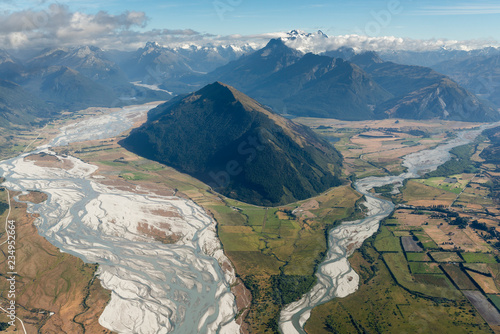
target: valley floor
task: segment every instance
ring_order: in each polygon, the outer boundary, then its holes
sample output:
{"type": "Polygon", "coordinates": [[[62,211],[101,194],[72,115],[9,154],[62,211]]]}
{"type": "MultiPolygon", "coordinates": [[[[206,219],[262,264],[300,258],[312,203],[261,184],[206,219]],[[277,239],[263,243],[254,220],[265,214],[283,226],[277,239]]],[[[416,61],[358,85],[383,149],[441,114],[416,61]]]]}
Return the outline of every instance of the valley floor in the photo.
{"type": "MultiPolygon", "coordinates": [[[[401,194],[395,195],[390,187],[375,189],[377,193],[401,205],[382,225],[378,233],[368,240],[350,259],[351,265],[360,276],[360,290],[346,297],[333,300],[314,309],[305,328],[308,333],[409,332],[490,332],[499,330],[498,309],[500,305],[500,265],[496,231],[500,232],[499,203],[489,195],[491,179],[500,177],[499,166],[484,164],[478,154],[489,144],[483,141],[475,144],[469,158],[480,166],[474,170],[458,171],[450,166],[449,174],[406,182],[401,194]],[[460,227],[461,218],[470,222],[464,229],[460,227]]],[[[363,217],[362,197],[348,184],[330,190],[314,198],[280,207],[257,207],[226,198],[214,192],[206,185],[169,167],[139,157],[123,149],[118,143],[123,134],[114,138],[79,142],[54,149],[59,156],[70,155],[97,166],[100,182],[121,189],[140,189],[193,200],[217,221],[217,233],[225,253],[231,262],[222,265],[235,268],[237,279],[231,287],[238,310],[237,321],[245,333],[277,333],[280,309],[285,305],[298,299],[316,283],[315,270],[323,258],[327,247],[326,231],[342,221],[363,217]]],[[[344,122],[332,120],[298,119],[332,141],[345,157],[344,174],[351,179],[396,174],[405,170],[401,165],[403,155],[435,146],[453,136],[454,131],[477,126],[477,124],[450,122],[419,122],[387,120],[376,122],[344,122]]],[[[92,281],[94,268],[66,254],[61,254],[37,234],[33,224],[34,217],[23,219],[21,210],[17,218],[37,241],[29,241],[32,253],[42,256],[42,249],[52,247],[47,253],[51,261],[64,261],[79,269],[81,274],[66,272],[73,277],[82,277],[69,280],[76,291],[71,298],[76,314],[83,312],[83,291],[95,291],[93,307],[85,312],[96,317],[110,296],[92,281]]],[[[23,151],[28,144],[39,145],[55,135],[61,124],[54,124],[47,127],[42,134],[17,133],[18,145],[13,147],[13,139],[5,134],[3,144],[11,155],[23,151]]],[[[35,265],[41,261],[34,257],[22,265],[33,274],[33,283],[43,291],[55,291],[48,283],[56,276],[64,280],[65,274],[50,274],[35,265]]],[[[44,300],[36,299],[24,304],[20,316],[34,329],[53,320],[42,313],[31,320],[28,311],[38,310],[53,311],[44,300]]],[[[171,242],[167,235],[148,228],[142,231],[162,244],[171,242]]],[[[66,317],[61,322],[71,326],[72,313],[64,315],[54,309],[57,315],[66,317]]],[[[33,192],[27,201],[42,201],[39,194],[33,192]]],[[[67,298],[67,289],[50,298],[67,298]]],[[[51,161],[37,161],[43,166],[49,167],[51,161]]],[[[88,111],[93,116],[100,111],[88,111]]],[[[137,125],[145,119],[135,119],[137,125]]]]}
{"type": "MultiPolygon", "coordinates": [[[[492,192],[492,185],[498,182],[499,166],[486,163],[479,155],[489,144],[485,137],[480,136],[474,143],[451,150],[453,159],[422,179],[407,180],[400,194],[394,194],[392,185],[374,188],[375,192],[399,205],[390,217],[383,222],[378,232],[365,243],[349,260],[361,277],[359,291],[344,298],[339,298],[315,308],[305,328],[308,333],[345,333],[376,332],[380,333],[405,332],[425,333],[429,332],[478,333],[500,332],[500,258],[499,245],[500,227],[499,202],[492,192]]],[[[474,127],[478,124],[443,122],[422,122],[386,120],[369,124],[361,122],[346,122],[304,119],[303,123],[315,126],[317,131],[328,137],[337,137],[336,145],[346,157],[346,171],[359,177],[388,175],[402,173],[401,156],[433,146],[452,136],[454,130],[474,127]]]]}

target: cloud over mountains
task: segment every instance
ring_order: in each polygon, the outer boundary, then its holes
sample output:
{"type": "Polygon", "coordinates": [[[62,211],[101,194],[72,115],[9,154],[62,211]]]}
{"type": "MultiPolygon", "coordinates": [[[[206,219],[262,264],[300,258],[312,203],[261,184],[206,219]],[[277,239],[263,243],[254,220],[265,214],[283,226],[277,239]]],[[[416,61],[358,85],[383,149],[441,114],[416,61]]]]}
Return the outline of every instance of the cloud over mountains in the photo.
{"type": "MultiPolygon", "coordinates": [[[[0,12],[0,43],[7,49],[39,49],[47,47],[82,45],[95,45],[105,49],[114,49],[130,50],[139,48],[149,41],[156,41],[164,45],[171,45],[187,43],[200,45],[209,43],[218,44],[240,44],[252,42],[257,46],[262,46],[271,38],[282,37],[289,38],[290,34],[283,32],[278,32],[254,35],[234,35],[222,36],[203,33],[190,29],[147,29],[148,23],[148,16],[143,11],[126,11],[119,14],[111,14],[105,11],[99,11],[93,14],[77,11],[73,11],[65,4],[52,4],[47,6],[40,6],[29,9],[16,10],[14,6],[10,11],[0,12]]],[[[287,40],[287,45],[308,52],[319,52],[338,49],[345,46],[360,50],[371,50],[375,51],[396,50],[428,51],[441,48],[467,50],[482,48],[488,46],[498,46],[498,42],[479,40],[462,41],[441,39],[423,40],[390,36],[371,37],[360,34],[333,36],[327,37],[324,33],[305,34],[308,38],[299,37],[287,40]]]]}
{"type": "Polygon", "coordinates": [[[171,40],[200,39],[203,35],[191,29],[178,30],[160,29],[140,31],[147,26],[148,18],[144,12],[132,11],[126,11],[118,15],[113,15],[101,10],[95,14],[89,14],[77,11],[70,11],[69,6],[58,4],[51,4],[48,8],[32,9],[1,13],[0,18],[1,23],[0,30],[0,41],[6,48],[41,48],[51,46],[65,46],[79,44],[93,44],[108,47],[114,47],[122,49],[131,48],[144,45],[145,41],[156,39],[167,42],[171,40]]]}
{"type": "Polygon", "coordinates": [[[291,33],[278,33],[273,37],[281,37],[286,39],[287,46],[307,52],[320,53],[326,51],[336,50],[342,47],[350,47],[360,51],[384,51],[393,50],[426,51],[441,49],[441,48],[459,50],[466,50],[479,49],[490,46],[497,46],[500,44],[496,41],[474,40],[463,41],[443,39],[431,39],[427,40],[397,37],[391,36],[379,36],[375,37],[355,34],[347,35],[327,36],[320,31],[310,34],[298,31],[294,31],[291,33]]]}

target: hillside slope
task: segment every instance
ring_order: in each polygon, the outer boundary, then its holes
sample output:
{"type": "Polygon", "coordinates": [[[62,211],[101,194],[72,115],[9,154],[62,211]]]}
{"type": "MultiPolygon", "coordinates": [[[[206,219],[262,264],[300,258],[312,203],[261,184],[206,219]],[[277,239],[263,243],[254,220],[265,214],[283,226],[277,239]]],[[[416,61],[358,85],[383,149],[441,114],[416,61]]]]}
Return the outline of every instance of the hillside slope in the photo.
{"type": "Polygon", "coordinates": [[[51,116],[54,111],[52,107],[40,99],[26,91],[20,86],[12,82],[0,79],[0,126],[5,127],[13,125],[33,125],[37,124],[51,116]]]}
{"type": "Polygon", "coordinates": [[[332,146],[320,139],[308,128],[274,114],[254,100],[229,86],[217,82],[185,97],[180,97],[158,107],[151,111],[147,123],[135,130],[121,143],[128,149],[140,155],[167,164],[196,177],[210,185],[219,192],[229,197],[259,205],[277,205],[310,197],[340,183],[338,178],[341,156],[332,146]]]}
{"type": "Polygon", "coordinates": [[[354,56],[350,60],[361,67],[372,77],[374,81],[395,97],[380,104],[374,110],[375,118],[433,119],[438,119],[479,122],[500,120],[500,114],[495,110],[482,102],[474,95],[446,76],[427,67],[404,65],[382,61],[375,52],[367,52],[354,56]]]}

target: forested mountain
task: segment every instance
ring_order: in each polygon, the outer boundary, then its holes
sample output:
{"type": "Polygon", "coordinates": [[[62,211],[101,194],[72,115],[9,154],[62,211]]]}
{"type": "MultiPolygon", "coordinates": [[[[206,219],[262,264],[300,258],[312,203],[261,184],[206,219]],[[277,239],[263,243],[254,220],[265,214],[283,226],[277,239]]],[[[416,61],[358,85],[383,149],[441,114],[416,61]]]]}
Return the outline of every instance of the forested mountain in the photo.
{"type": "Polygon", "coordinates": [[[308,128],[281,117],[232,87],[216,82],[184,97],[177,98],[158,107],[150,112],[148,121],[141,127],[135,130],[122,142],[125,147],[140,155],[165,163],[202,180],[224,195],[247,202],[262,205],[276,205],[310,197],[340,183],[338,178],[341,164],[341,156],[330,144],[319,138],[308,128]]]}

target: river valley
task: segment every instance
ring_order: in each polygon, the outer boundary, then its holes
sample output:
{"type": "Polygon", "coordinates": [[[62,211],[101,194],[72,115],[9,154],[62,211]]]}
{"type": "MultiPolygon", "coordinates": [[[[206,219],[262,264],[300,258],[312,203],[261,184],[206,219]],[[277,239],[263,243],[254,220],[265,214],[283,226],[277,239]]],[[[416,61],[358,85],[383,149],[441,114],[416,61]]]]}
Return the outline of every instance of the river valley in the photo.
{"type": "Polygon", "coordinates": [[[403,166],[407,168],[404,173],[396,176],[368,177],[355,181],[354,188],[365,197],[366,217],[360,220],[344,222],[330,231],[328,237],[328,250],[324,260],[319,266],[316,274],[318,283],[298,301],[288,305],[282,310],[280,318],[280,328],[282,332],[287,334],[306,333],[303,328],[310,315],[313,308],[337,297],[342,298],[356,291],[359,284],[359,277],[349,264],[348,257],[363,244],[363,242],[378,230],[380,221],[389,215],[394,209],[394,204],[373,195],[370,190],[376,187],[392,184],[396,193],[406,179],[417,178],[427,172],[434,170],[451,158],[450,150],[456,147],[470,143],[484,130],[500,123],[482,125],[479,129],[469,130],[458,132],[455,138],[432,149],[424,150],[404,156],[403,166]]]}
{"type": "Polygon", "coordinates": [[[235,299],[229,288],[235,279],[235,274],[230,265],[223,271],[221,265],[228,261],[223,252],[216,233],[216,222],[192,201],[175,196],[137,188],[124,189],[103,183],[105,177],[97,175],[97,167],[70,156],[58,156],[49,148],[83,140],[109,138],[117,135],[131,127],[135,119],[142,116],[154,105],[124,107],[119,111],[79,122],[62,128],[61,133],[49,144],[0,163],[1,176],[7,180],[3,184],[8,190],[24,193],[35,190],[45,192],[49,198],[41,204],[28,203],[28,211],[41,215],[36,222],[39,233],[62,251],[78,257],[86,262],[99,264],[98,276],[103,286],[112,291],[111,300],[98,321],[102,326],[119,333],[234,333],[240,330],[234,320],[236,312],[235,299]],[[35,155],[51,156],[67,168],[41,167],[26,157],[35,155]],[[164,242],[155,241],[159,235],[164,242]]]}

